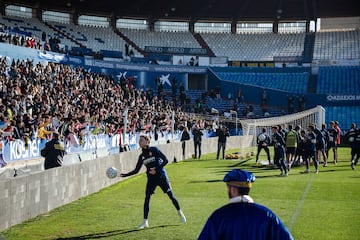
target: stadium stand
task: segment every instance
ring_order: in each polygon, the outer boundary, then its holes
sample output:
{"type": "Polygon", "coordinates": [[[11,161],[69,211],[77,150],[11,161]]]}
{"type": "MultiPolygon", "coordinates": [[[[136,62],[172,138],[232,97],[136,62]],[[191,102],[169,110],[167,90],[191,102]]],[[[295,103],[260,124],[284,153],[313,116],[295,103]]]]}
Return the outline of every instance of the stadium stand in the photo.
{"type": "Polygon", "coordinates": [[[261,87],[262,88],[275,89],[286,92],[292,93],[303,94],[307,93],[307,91],[311,68],[305,67],[278,68],[274,68],[242,67],[242,68],[229,67],[231,68],[212,68],[219,78],[223,80],[236,82],[238,83],[261,87]]]}
{"type": "Polygon", "coordinates": [[[175,32],[153,31],[144,30],[130,29],[119,29],[123,34],[129,38],[142,49],[145,49],[145,46],[152,46],[171,47],[194,48],[201,48],[201,46],[190,32],[175,32]]]}
{"type": "MultiPolygon", "coordinates": [[[[99,27],[81,26],[73,24],[53,24],[53,27],[57,28],[58,30],[67,34],[80,43],[95,52],[99,52],[102,50],[120,51],[125,53],[125,45],[126,41],[125,41],[116,34],[111,27],[99,27]]],[[[135,49],[134,51],[135,57],[140,55],[135,49]]]]}
{"type": "MultiPolygon", "coordinates": [[[[46,38],[57,37],[62,45],[91,56],[93,52],[101,52],[106,55],[119,57],[118,53],[125,52],[125,43],[132,43],[142,51],[148,46],[191,48],[199,48],[204,47],[210,49],[209,54],[213,53],[217,56],[227,56],[229,60],[250,61],[274,61],[274,59],[283,57],[297,59],[306,62],[311,62],[313,53],[313,60],[354,59],[360,58],[359,48],[360,44],[359,29],[354,30],[308,33],[282,33],[276,34],[272,33],[242,34],[218,33],[204,33],[176,32],[122,29],[124,28],[114,30],[110,27],[97,27],[81,26],[73,24],[55,23],[49,22],[45,23],[35,18],[26,19],[15,17],[1,16],[1,24],[10,28],[14,34],[22,34],[28,37],[35,37],[43,49],[45,42],[41,42],[42,33],[46,32],[46,38]],[[203,40],[198,41],[196,35],[203,40]],[[120,30],[121,34],[115,32],[120,30]]],[[[253,86],[263,89],[271,89],[281,91],[285,94],[309,94],[309,88],[313,89],[318,94],[357,94],[359,90],[359,67],[350,66],[346,67],[319,67],[318,76],[311,74],[311,67],[292,67],[250,68],[246,67],[222,69],[212,68],[222,83],[231,82],[253,86]]],[[[204,107],[217,109],[224,111],[233,107],[234,103],[225,96],[228,93],[223,93],[224,97],[217,101],[207,97],[204,103],[204,107]]],[[[201,98],[198,93],[189,90],[188,94],[191,104],[195,104],[197,99],[201,98]]],[[[144,55],[133,48],[137,62],[140,63],[144,55]]],[[[260,103],[252,103],[255,109],[260,108],[260,103]]],[[[246,108],[246,104],[240,105],[238,110],[239,114],[242,108],[246,108]]],[[[274,111],[273,114],[283,114],[283,111],[274,111]]]]}
{"type": "MultiPolygon", "coordinates": [[[[83,48],[91,49],[87,55],[91,55],[95,52],[102,52],[103,49],[106,52],[112,51],[125,53],[125,45],[126,41],[120,37],[109,27],[97,27],[81,26],[73,24],[62,24],[50,22],[42,22],[35,18],[25,18],[1,16],[0,20],[0,24],[7,27],[9,33],[21,36],[30,37],[34,37],[37,43],[42,46],[52,38],[57,38],[60,42],[60,49],[68,50],[72,49],[83,48]],[[44,31],[46,34],[46,40],[42,41],[42,35],[44,31]]],[[[137,49],[133,49],[135,56],[143,56],[135,50],[137,49]]],[[[51,50],[55,51],[54,48],[51,50]]]]}
{"type": "Polygon", "coordinates": [[[360,59],[360,29],[355,30],[349,30],[339,31],[341,30],[334,31],[318,32],[316,33],[314,54],[313,57],[314,60],[325,60],[348,59],[360,59]]]}
{"type": "MultiPolygon", "coordinates": [[[[360,118],[360,110],[359,106],[327,106],[326,108],[325,106],[326,114],[326,123],[328,123],[331,121],[338,121],[341,126],[341,129],[345,130],[350,129],[351,125],[353,122],[357,123],[360,118]]],[[[344,132],[341,133],[344,134],[344,132]]]]}
{"type": "Polygon", "coordinates": [[[265,88],[272,89],[276,89],[292,93],[304,94],[307,90],[307,84],[309,77],[309,73],[245,73],[239,73],[217,72],[218,76],[223,80],[232,81],[244,84],[252,85],[265,88]]]}
{"type": "Polygon", "coordinates": [[[60,49],[65,49],[68,47],[75,45],[75,43],[71,41],[63,35],[49,27],[39,20],[35,18],[21,18],[12,16],[10,17],[1,15],[0,24],[2,24],[8,28],[8,32],[6,33],[13,34],[18,34],[19,36],[34,37],[36,41],[42,46],[44,46],[45,42],[52,38],[56,38],[60,40],[60,49]],[[46,41],[42,41],[42,34],[46,32],[46,41]]]}
{"type": "Polygon", "coordinates": [[[209,33],[202,33],[201,36],[205,40],[216,56],[227,56],[229,60],[252,61],[273,61],[274,57],[301,57],[304,51],[305,33],[281,34],[266,33],[256,34],[243,34],[209,33]]]}
{"type": "Polygon", "coordinates": [[[320,67],[318,72],[317,91],[318,94],[358,94],[360,91],[360,66],[329,66],[327,67],[320,67]]]}

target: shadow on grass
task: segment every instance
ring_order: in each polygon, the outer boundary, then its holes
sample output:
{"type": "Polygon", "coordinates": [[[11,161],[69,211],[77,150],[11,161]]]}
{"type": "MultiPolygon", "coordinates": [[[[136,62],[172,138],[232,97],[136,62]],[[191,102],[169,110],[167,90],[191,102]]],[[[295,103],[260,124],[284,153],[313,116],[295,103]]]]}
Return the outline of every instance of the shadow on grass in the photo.
{"type": "Polygon", "coordinates": [[[97,239],[114,236],[119,236],[139,231],[144,231],[152,229],[170,227],[177,226],[179,225],[174,224],[172,225],[163,225],[151,227],[143,229],[130,229],[116,230],[104,232],[89,234],[85,235],[68,237],[60,238],[56,238],[56,240],[76,240],[93,239],[97,239]]]}
{"type": "Polygon", "coordinates": [[[253,159],[251,158],[247,159],[246,159],[239,162],[235,164],[229,166],[229,168],[237,167],[245,165],[245,164],[251,160],[253,159]]]}
{"type": "MultiPolygon", "coordinates": [[[[248,159],[247,159],[239,161],[239,159],[230,159],[214,160],[210,160],[213,161],[237,161],[235,162],[234,163],[234,164],[227,166],[223,166],[223,168],[227,168],[225,169],[232,168],[246,166],[245,164],[253,159],[250,158],[248,159]]],[[[221,167],[217,166],[211,166],[213,167],[208,167],[211,168],[218,169],[221,167]]]]}
{"type": "Polygon", "coordinates": [[[199,162],[197,163],[206,162],[212,161],[215,159],[202,158],[198,159],[191,158],[183,160],[185,162],[199,162]]]}
{"type": "Polygon", "coordinates": [[[190,183],[212,183],[223,182],[222,179],[217,179],[213,180],[205,180],[193,181],[188,182],[190,183]]]}

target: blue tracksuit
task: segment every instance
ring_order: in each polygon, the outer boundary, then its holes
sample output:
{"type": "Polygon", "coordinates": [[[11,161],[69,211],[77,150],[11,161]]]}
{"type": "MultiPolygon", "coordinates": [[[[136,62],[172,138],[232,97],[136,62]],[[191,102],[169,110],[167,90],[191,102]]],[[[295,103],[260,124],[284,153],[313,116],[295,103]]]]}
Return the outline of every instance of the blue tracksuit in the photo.
{"type": "Polygon", "coordinates": [[[149,147],[141,151],[143,152],[139,155],[137,164],[134,170],[124,175],[125,177],[133,175],[139,172],[143,164],[144,164],[147,170],[146,172],[148,180],[146,191],[152,194],[157,186],[161,187],[164,193],[171,190],[168,178],[164,166],[169,162],[167,158],[158,148],[154,147],[149,147]],[[152,176],[149,172],[151,168],[156,168],[156,174],[152,176]]]}
{"type": "Polygon", "coordinates": [[[282,240],[292,240],[293,238],[291,234],[286,227],[276,215],[269,209],[261,205],[253,203],[236,202],[238,203],[230,203],[218,209],[210,216],[198,238],[200,240],[237,240],[241,239],[252,240],[262,239],[275,240],[273,239],[282,240]]]}
{"type": "Polygon", "coordinates": [[[285,164],[285,143],[284,139],[280,133],[278,132],[277,132],[272,135],[272,141],[274,148],[274,163],[278,164],[280,168],[281,172],[283,172],[287,173],[287,168],[285,164]]]}
{"type": "Polygon", "coordinates": [[[131,176],[139,172],[143,164],[144,164],[146,168],[147,180],[144,205],[144,219],[148,219],[151,195],[154,194],[156,187],[159,186],[165,194],[166,192],[177,210],[180,210],[180,206],[177,200],[172,191],[169,179],[168,178],[164,166],[169,162],[167,158],[158,148],[154,147],[147,147],[143,149],[141,154],[139,155],[137,164],[134,170],[129,172],[130,173],[123,174],[123,177],[131,176]],[[156,173],[154,175],[150,174],[150,169],[155,168],[156,173]]]}

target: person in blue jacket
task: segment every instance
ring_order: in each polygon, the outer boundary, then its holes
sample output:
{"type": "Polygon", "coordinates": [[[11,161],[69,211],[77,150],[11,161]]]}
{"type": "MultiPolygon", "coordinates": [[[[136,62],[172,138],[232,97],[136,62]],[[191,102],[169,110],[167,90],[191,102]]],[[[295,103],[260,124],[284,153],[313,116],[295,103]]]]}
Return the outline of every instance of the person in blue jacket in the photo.
{"type": "Polygon", "coordinates": [[[229,203],[214,211],[208,219],[201,232],[197,240],[218,240],[222,239],[231,240],[237,240],[241,239],[252,240],[252,239],[257,240],[263,239],[272,240],[276,239],[281,240],[293,240],[294,238],[286,227],[278,217],[269,209],[261,205],[253,202],[255,201],[248,195],[255,179],[255,176],[250,172],[239,169],[234,169],[226,174],[223,180],[226,183],[229,197],[229,203]]]}
{"type": "Polygon", "coordinates": [[[281,176],[288,176],[288,169],[285,162],[286,161],[285,152],[285,146],[286,144],[282,134],[280,134],[279,127],[280,126],[273,126],[272,129],[272,134],[273,132],[272,139],[272,143],[274,147],[274,163],[277,163],[281,171],[280,177],[281,176]]]}
{"type": "Polygon", "coordinates": [[[313,125],[309,125],[308,127],[308,131],[306,137],[306,143],[305,148],[306,146],[306,152],[305,150],[306,155],[304,161],[305,161],[306,169],[304,172],[304,173],[308,173],[310,172],[309,168],[310,164],[310,160],[313,160],[315,168],[315,174],[318,174],[319,172],[319,165],[316,152],[317,151],[316,146],[316,135],[314,132],[315,127],[313,125]]]}
{"type": "Polygon", "coordinates": [[[156,147],[150,147],[150,138],[145,135],[141,135],[139,139],[139,144],[142,150],[142,152],[138,158],[137,164],[134,170],[127,173],[121,173],[120,176],[123,177],[127,177],[138,173],[144,163],[146,168],[147,180],[145,195],[144,208],[144,219],[142,224],[137,228],[141,229],[149,227],[148,220],[149,211],[150,207],[150,200],[153,193],[154,195],[157,185],[161,188],[164,193],[167,193],[173,204],[178,211],[179,216],[181,221],[185,223],[186,222],[186,218],[181,209],[178,201],[173,192],[164,166],[169,162],[166,156],[156,147]]]}

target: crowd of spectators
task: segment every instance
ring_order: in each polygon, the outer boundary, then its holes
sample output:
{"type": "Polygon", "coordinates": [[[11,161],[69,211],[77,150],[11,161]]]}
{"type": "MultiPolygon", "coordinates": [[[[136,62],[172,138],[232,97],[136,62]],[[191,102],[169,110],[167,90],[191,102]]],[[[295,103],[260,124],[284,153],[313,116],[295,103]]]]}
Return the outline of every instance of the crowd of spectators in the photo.
{"type": "Polygon", "coordinates": [[[54,36],[47,39],[46,33],[43,31],[42,37],[37,39],[35,36],[31,36],[17,28],[14,29],[3,25],[0,28],[0,42],[7,43],[13,45],[25,47],[32,48],[40,50],[56,52],[62,53],[66,53],[66,46],[61,43],[60,39],[54,36]]]}
{"type": "Polygon", "coordinates": [[[93,134],[122,134],[124,130],[124,111],[128,109],[128,125],[126,132],[130,133],[155,131],[161,133],[165,131],[171,131],[173,111],[175,115],[175,129],[180,125],[191,127],[195,124],[203,128],[212,127],[212,123],[204,120],[199,120],[184,112],[181,105],[176,105],[170,100],[156,95],[152,89],[140,89],[135,87],[133,83],[123,76],[119,82],[113,76],[91,73],[80,67],[72,67],[67,65],[51,63],[44,65],[40,63],[35,64],[30,60],[20,60],[9,62],[7,58],[0,58],[0,123],[4,132],[2,140],[9,140],[22,139],[26,142],[30,139],[38,138],[42,140],[50,139],[50,132],[56,131],[66,140],[71,133],[80,139],[86,129],[93,134]]]}
{"type": "MultiPolygon", "coordinates": [[[[186,127],[190,129],[196,124],[200,129],[214,129],[214,121],[196,117],[188,112],[210,114],[210,109],[202,109],[197,101],[192,107],[187,97],[183,85],[179,85],[179,94],[176,93],[176,79],[172,81],[174,88],[171,98],[166,98],[166,94],[161,90],[162,86],[158,84],[156,89],[146,88],[136,89],[133,79],[122,77],[119,82],[115,77],[102,74],[91,73],[80,67],[75,68],[61,64],[50,63],[46,65],[39,63],[34,65],[33,60],[20,60],[9,62],[6,57],[0,59],[0,129],[3,130],[2,139],[9,141],[20,139],[25,141],[25,148],[29,139],[41,139],[41,146],[51,137],[51,133],[55,131],[59,133],[62,138],[70,141],[72,136],[76,136],[80,141],[83,134],[93,134],[122,134],[124,130],[124,111],[128,109],[127,127],[126,132],[130,133],[143,132],[152,132],[155,139],[160,134],[186,127]],[[172,129],[172,112],[175,112],[175,129],[172,129]]],[[[63,52],[59,47],[61,41],[55,37],[48,39],[44,31],[40,39],[20,34],[3,24],[0,28],[0,42],[47,51],[63,52]]],[[[215,91],[208,94],[215,96],[215,91]]]]}

